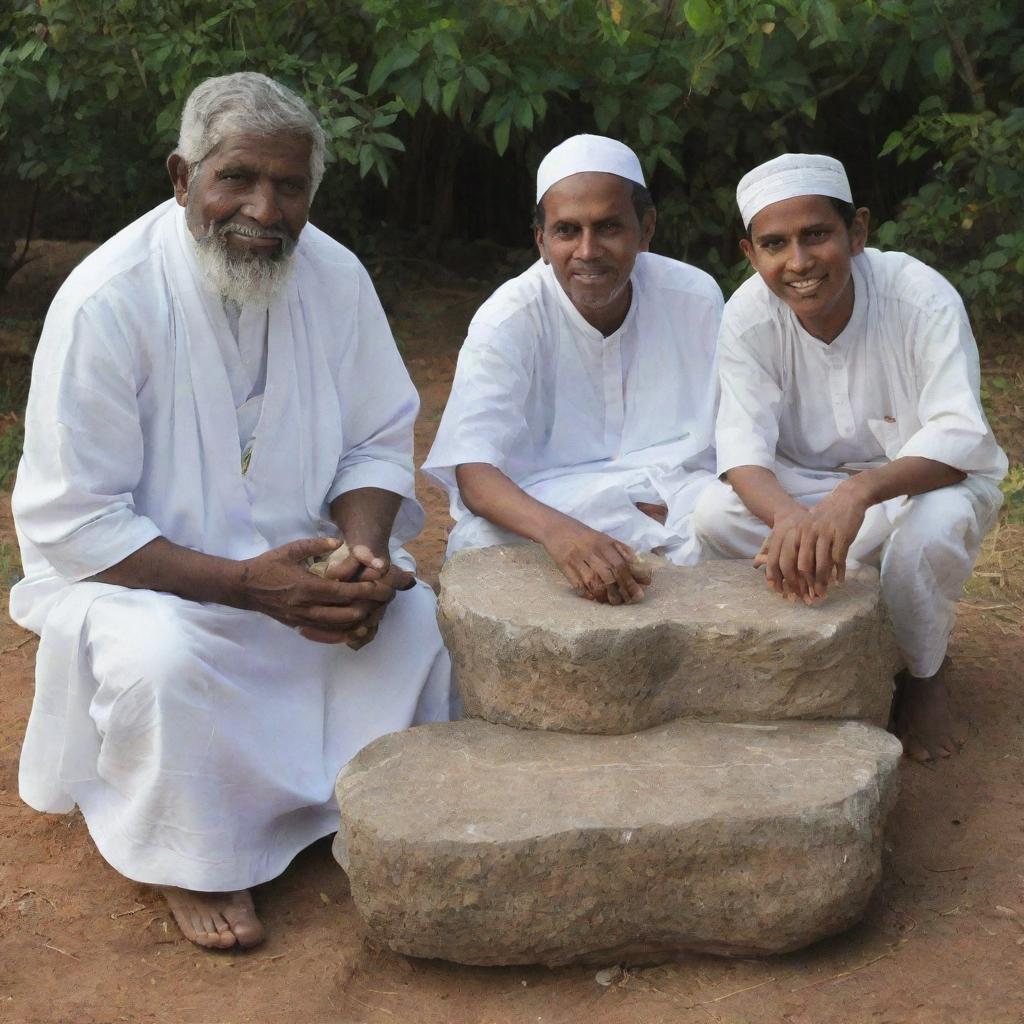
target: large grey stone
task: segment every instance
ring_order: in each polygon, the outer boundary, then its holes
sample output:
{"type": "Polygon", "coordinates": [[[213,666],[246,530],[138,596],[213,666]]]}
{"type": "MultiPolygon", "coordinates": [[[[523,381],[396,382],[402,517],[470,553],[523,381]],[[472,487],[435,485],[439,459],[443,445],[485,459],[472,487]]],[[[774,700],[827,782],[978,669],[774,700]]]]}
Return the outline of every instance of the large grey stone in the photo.
{"type": "Polygon", "coordinates": [[[372,938],[398,952],[474,964],[658,961],[684,950],[737,954],[783,953],[846,928],[858,919],[879,878],[883,822],[894,798],[900,743],[884,731],[859,723],[789,722],[746,726],[678,721],[634,736],[587,736],[516,730],[475,720],[422,727],[381,738],[366,748],[341,772],[337,790],[342,816],[334,853],[349,877],[353,898],[372,938]]]}
{"type": "Polygon", "coordinates": [[[832,589],[826,602],[812,607],[789,603],[768,589],[762,576],[745,561],[715,561],[692,567],[656,567],[653,585],[640,605],[611,607],[580,599],[538,545],[514,545],[459,552],[442,570],[437,619],[453,660],[455,675],[467,715],[523,728],[622,735],[681,717],[733,721],[799,718],[861,719],[884,725],[889,711],[896,654],[874,571],[832,589]]]}

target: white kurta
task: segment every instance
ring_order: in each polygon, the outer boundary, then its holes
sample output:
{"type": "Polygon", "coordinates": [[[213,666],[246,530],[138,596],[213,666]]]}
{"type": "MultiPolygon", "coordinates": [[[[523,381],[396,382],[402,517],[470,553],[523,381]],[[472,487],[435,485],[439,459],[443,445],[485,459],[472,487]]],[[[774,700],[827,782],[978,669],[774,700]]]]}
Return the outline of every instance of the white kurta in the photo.
{"type": "MultiPolygon", "coordinates": [[[[756,276],[744,283],[726,305],[719,342],[721,398],[716,435],[719,474],[746,464],[772,469],[786,491],[809,507],[827,495],[848,473],[902,457],[918,456],[944,463],[969,474],[964,483],[912,498],[897,498],[871,509],[849,555],[857,561],[881,566],[883,589],[903,652],[913,675],[930,676],[941,666],[955,614],[955,604],[1002,501],[998,485],[1008,466],[982,411],[977,349],[960,296],[939,274],[908,255],[868,249],[853,260],[855,304],[849,325],[828,345],[805,331],[792,311],[756,276]]],[[[719,483],[704,494],[697,512],[698,530],[707,542],[731,557],[753,557],[769,529],[750,515],[728,485],[719,483]]]]}
{"type": "Polygon", "coordinates": [[[433,446],[423,468],[448,490],[455,525],[449,539],[448,552],[522,539],[470,513],[460,499],[454,471],[459,464],[477,462],[496,466],[531,496],[639,549],[664,548],[668,557],[683,565],[697,561],[701,551],[692,526],[693,507],[700,489],[713,479],[714,347],[722,306],[721,292],[711,277],[694,267],[653,254],[639,253],[632,274],[632,304],[623,325],[608,338],[584,320],[556,280],[552,268],[540,262],[497,290],[476,313],[461,351],[451,393],[433,446]],[[665,504],[669,511],[664,527],[638,510],[635,501],[665,504]]]}
{"type": "Polygon", "coordinates": [[[328,504],[347,490],[372,485],[404,496],[392,539],[395,560],[410,564],[398,545],[416,534],[424,518],[413,492],[412,425],[419,405],[367,274],[351,253],[308,224],[300,236],[294,277],[266,315],[243,309],[236,341],[221,301],[203,291],[181,208],[171,200],[124,229],[71,274],[51,307],[37,353],[26,419],[26,443],[12,501],[26,575],[11,592],[11,617],[41,635],[35,697],[21,760],[21,797],[39,810],[64,812],[79,804],[101,852],[120,872],[141,881],[212,891],[247,887],[277,875],[298,850],[337,827],[332,783],[340,766],[377,735],[448,715],[448,661],[433,619],[433,596],[424,585],[395,597],[375,641],[359,652],[306,640],[265,615],[86,581],[158,536],[209,554],[242,560],[297,538],[336,534],[328,504]],[[261,377],[259,336],[267,337],[265,380],[247,473],[240,471],[240,409],[261,377]]]}

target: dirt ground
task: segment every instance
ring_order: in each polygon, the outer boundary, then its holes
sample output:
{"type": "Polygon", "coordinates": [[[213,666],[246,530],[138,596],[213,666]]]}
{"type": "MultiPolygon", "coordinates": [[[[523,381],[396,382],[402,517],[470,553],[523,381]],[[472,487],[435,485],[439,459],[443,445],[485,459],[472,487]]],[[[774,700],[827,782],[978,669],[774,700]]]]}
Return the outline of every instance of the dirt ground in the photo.
{"type": "MultiPolygon", "coordinates": [[[[249,953],[204,953],[180,937],[159,896],[118,876],[96,853],[80,815],[36,815],[17,799],[17,758],[32,695],[35,641],[0,615],[0,932],[0,1020],[30,1024],[150,1024],[576,1024],[583,1021],[604,1024],[1024,1024],[1024,651],[1021,595],[1000,567],[1016,535],[1006,534],[964,602],[952,647],[955,706],[970,728],[963,754],[932,769],[903,764],[900,797],[888,834],[884,880],[860,926],[796,954],[760,960],[686,956],[669,965],[627,970],[609,987],[597,984],[594,968],[476,968],[405,958],[370,948],[326,840],[301,854],[282,877],[256,890],[256,901],[270,934],[266,944],[249,953]]],[[[421,461],[438,423],[465,323],[487,289],[453,285],[384,293],[393,325],[424,403],[417,433],[417,456],[421,461]]],[[[428,580],[437,578],[448,521],[441,493],[420,480],[428,527],[412,547],[428,580]]],[[[7,574],[14,540],[7,493],[0,504],[0,559],[7,574]]]]}

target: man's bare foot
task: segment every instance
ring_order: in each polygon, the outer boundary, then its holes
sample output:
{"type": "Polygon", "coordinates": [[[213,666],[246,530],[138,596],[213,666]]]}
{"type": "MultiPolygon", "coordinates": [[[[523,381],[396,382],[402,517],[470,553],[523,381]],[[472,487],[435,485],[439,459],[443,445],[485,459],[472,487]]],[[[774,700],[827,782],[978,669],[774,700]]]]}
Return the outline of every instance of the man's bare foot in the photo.
{"type": "Polygon", "coordinates": [[[237,945],[243,948],[255,946],[264,939],[264,929],[256,914],[251,894],[248,890],[229,892],[199,892],[166,886],[160,888],[167,900],[176,922],[187,939],[203,947],[226,949],[237,945]]]}
{"type": "Polygon", "coordinates": [[[944,665],[935,675],[925,678],[914,677],[902,672],[897,684],[897,694],[894,719],[896,736],[902,741],[906,755],[919,763],[929,763],[940,757],[947,757],[959,752],[964,742],[960,725],[954,720],[949,704],[944,665]]]}
{"type": "Polygon", "coordinates": [[[634,502],[635,506],[644,514],[660,523],[661,525],[665,525],[668,513],[668,509],[665,505],[642,502],[634,502]]]}

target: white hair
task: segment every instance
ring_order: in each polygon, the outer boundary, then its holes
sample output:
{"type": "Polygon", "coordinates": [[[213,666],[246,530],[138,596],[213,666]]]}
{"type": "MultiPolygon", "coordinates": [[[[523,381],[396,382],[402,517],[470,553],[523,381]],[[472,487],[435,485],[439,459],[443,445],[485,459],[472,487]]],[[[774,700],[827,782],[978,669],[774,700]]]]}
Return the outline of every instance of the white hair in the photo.
{"type": "Polygon", "coordinates": [[[240,72],[207,79],[194,89],[186,101],[182,115],[177,152],[190,166],[190,176],[206,156],[229,135],[242,133],[268,135],[284,132],[306,135],[310,142],[310,196],[314,194],[323,176],[325,162],[326,138],[317,118],[298,95],[273,79],[257,72],[240,72]]]}

